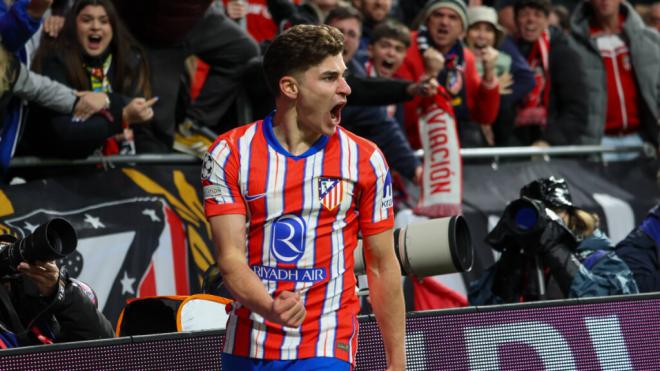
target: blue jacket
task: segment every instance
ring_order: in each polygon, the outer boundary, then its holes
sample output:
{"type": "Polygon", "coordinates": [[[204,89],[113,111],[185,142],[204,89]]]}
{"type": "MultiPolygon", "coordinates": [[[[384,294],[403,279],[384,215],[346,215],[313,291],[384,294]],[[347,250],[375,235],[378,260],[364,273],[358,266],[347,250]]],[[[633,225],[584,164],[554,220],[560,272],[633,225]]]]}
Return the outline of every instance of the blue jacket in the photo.
{"type": "Polygon", "coordinates": [[[636,228],[623,240],[616,247],[616,252],[626,263],[630,268],[633,273],[638,286],[641,292],[649,292],[660,291],[660,204],[645,218],[641,225],[636,228]]]}
{"type": "Polygon", "coordinates": [[[7,50],[11,52],[18,52],[39,28],[41,24],[41,19],[35,19],[28,15],[27,8],[30,2],[29,0],[16,0],[9,10],[4,1],[0,1],[0,35],[2,38],[2,43],[7,50]]]}
{"type": "MultiPolygon", "coordinates": [[[[586,238],[579,244],[574,254],[581,263],[570,287],[568,295],[569,298],[578,298],[636,293],[639,291],[632,273],[624,261],[617,256],[611,243],[605,234],[598,229],[593,235],[586,238]]],[[[475,282],[471,286],[468,295],[468,299],[471,305],[504,304],[504,300],[492,292],[499,261],[492,266],[475,282]]]]}

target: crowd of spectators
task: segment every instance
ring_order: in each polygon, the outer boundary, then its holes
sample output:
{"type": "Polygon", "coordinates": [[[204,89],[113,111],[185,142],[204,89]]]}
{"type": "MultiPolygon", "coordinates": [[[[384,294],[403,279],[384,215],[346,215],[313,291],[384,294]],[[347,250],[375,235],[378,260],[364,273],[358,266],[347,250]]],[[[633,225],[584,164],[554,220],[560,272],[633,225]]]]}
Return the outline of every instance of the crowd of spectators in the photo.
{"type": "MultiPolygon", "coordinates": [[[[582,145],[587,144],[648,144],[658,152],[660,123],[660,2],[617,0],[494,0],[292,0],[5,0],[0,2],[0,168],[6,170],[14,153],[57,158],[82,158],[95,154],[167,153],[173,151],[176,134],[184,127],[204,128],[217,134],[261,118],[274,109],[274,101],[261,70],[261,56],[277,33],[299,23],[327,24],[338,28],[344,36],[344,59],[352,92],[342,115],[342,126],[377,143],[395,173],[419,185],[423,166],[414,151],[423,147],[418,123],[423,102],[430,97],[446,102],[456,122],[461,147],[582,145]]],[[[655,253],[650,238],[657,238],[657,207],[644,226],[627,240],[620,252],[633,271],[641,289],[658,288],[657,266],[649,271],[640,255],[655,253]]],[[[579,296],[570,290],[577,277],[588,276],[580,265],[561,283],[562,296],[579,296]]],[[[551,245],[540,252],[552,257],[564,251],[551,245]]],[[[608,160],[629,159],[637,154],[608,156],[608,160]]],[[[615,293],[637,291],[628,287],[615,293]]]]}
{"type": "Polygon", "coordinates": [[[74,113],[71,101],[64,109],[34,98],[26,110],[17,97],[3,106],[2,166],[6,168],[17,144],[21,154],[54,157],[86,157],[93,153],[166,153],[172,151],[176,131],[181,124],[209,129],[218,134],[238,125],[261,118],[272,109],[272,98],[261,76],[260,56],[277,33],[297,23],[328,23],[342,29],[346,42],[345,61],[349,67],[353,91],[343,124],[381,145],[394,169],[413,181],[420,168],[411,150],[421,147],[418,125],[419,103],[424,97],[441,92],[451,103],[462,147],[594,144],[652,144],[657,150],[660,112],[660,38],[659,33],[660,3],[632,4],[623,0],[588,0],[583,2],[539,0],[468,1],[456,0],[403,1],[387,0],[200,0],[183,2],[170,0],[129,1],[17,0],[0,3],[3,47],[27,68],[67,87],[80,108],[74,113]],[[198,63],[186,71],[184,60],[192,56],[198,63]],[[191,98],[191,86],[198,88],[191,98]]]}

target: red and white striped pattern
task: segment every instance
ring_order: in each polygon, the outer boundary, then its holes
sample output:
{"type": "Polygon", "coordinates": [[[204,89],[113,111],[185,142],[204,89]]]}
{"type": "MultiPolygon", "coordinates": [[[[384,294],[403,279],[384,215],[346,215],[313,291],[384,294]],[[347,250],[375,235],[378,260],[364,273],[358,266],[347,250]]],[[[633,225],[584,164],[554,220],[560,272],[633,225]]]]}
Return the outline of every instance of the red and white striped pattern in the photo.
{"type": "Polygon", "coordinates": [[[355,277],[353,271],[353,255],[359,229],[365,237],[392,228],[393,223],[391,207],[383,207],[383,190],[388,174],[387,164],[375,145],[340,128],[332,137],[304,156],[293,157],[272,143],[274,136],[269,136],[270,122],[266,119],[234,130],[221,136],[211,148],[210,153],[216,158],[216,148],[227,142],[230,154],[220,170],[218,161],[209,179],[202,179],[203,187],[226,186],[235,201],[230,203],[211,197],[205,200],[206,216],[240,212],[248,216],[248,240],[247,265],[270,268],[299,270],[322,269],[327,274],[323,280],[314,282],[261,279],[265,288],[274,297],[284,290],[299,292],[306,305],[307,317],[300,328],[284,327],[265,322],[263,318],[237,303],[233,306],[227,326],[225,351],[236,355],[265,359],[299,359],[313,357],[333,357],[352,362],[356,351],[358,302],[355,292],[355,277]],[[295,263],[278,262],[272,251],[273,222],[284,215],[293,215],[303,221],[305,226],[303,252],[295,263]],[[320,181],[336,178],[339,182],[323,196],[320,181]]]}

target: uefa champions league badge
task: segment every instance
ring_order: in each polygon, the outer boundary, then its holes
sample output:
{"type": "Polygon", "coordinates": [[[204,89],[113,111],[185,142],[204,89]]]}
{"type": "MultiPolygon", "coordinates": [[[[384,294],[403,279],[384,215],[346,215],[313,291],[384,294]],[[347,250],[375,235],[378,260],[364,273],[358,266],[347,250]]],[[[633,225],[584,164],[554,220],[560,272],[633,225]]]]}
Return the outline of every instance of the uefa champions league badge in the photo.
{"type": "Polygon", "coordinates": [[[205,180],[209,179],[212,173],[214,162],[213,158],[211,154],[207,152],[204,157],[203,162],[201,174],[201,178],[205,180]]]}

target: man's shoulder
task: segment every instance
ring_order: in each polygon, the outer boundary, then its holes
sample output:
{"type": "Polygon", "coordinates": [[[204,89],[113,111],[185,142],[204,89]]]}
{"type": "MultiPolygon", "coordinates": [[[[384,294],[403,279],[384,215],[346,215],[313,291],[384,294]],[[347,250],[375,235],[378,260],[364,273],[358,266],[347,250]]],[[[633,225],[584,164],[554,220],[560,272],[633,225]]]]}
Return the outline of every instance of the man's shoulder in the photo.
{"type": "Polygon", "coordinates": [[[338,135],[340,139],[344,137],[350,141],[355,142],[359,149],[371,153],[378,148],[376,144],[370,140],[354,133],[345,128],[339,127],[336,135],[338,135]]]}
{"type": "Polygon", "coordinates": [[[226,132],[218,136],[214,142],[209,148],[209,152],[213,151],[213,149],[217,148],[220,143],[225,143],[230,146],[234,146],[238,143],[240,139],[246,136],[255,134],[262,120],[259,120],[254,122],[237,127],[226,132]]]}

